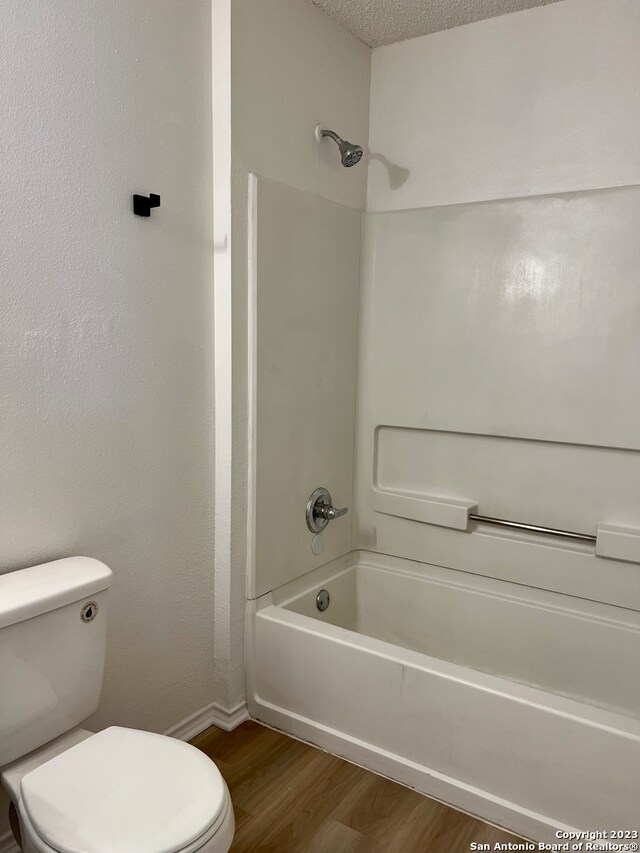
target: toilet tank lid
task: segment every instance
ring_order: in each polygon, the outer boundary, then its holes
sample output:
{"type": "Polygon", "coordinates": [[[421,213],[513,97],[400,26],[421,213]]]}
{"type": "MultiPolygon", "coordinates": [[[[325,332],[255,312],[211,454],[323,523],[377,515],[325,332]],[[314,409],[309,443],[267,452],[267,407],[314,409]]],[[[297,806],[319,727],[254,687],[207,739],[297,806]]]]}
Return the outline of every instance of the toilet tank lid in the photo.
{"type": "Polygon", "coordinates": [[[112,572],[104,563],[92,558],[78,556],[66,558],[0,575],[0,629],[18,623],[91,596],[110,587],[112,583],[112,572]]]}

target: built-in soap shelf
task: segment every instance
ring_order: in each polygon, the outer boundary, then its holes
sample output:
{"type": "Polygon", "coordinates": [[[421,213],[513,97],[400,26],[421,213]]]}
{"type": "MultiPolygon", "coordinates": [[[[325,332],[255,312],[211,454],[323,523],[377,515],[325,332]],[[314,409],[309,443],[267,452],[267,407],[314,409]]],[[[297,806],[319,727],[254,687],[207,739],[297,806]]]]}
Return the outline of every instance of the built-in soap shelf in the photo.
{"type": "Polygon", "coordinates": [[[453,498],[375,490],[374,508],[377,512],[421,522],[465,531],[469,529],[469,513],[477,510],[477,503],[453,498]]]}
{"type": "Polygon", "coordinates": [[[612,559],[640,563],[640,529],[608,524],[598,524],[595,551],[597,556],[612,559]]]}
{"type": "Polygon", "coordinates": [[[595,556],[609,559],[640,563],[640,528],[632,528],[606,523],[598,523],[596,535],[582,534],[478,515],[478,505],[476,501],[438,496],[374,489],[374,508],[376,512],[423,523],[467,532],[471,531],[471,521],[486,521],[496,525],[577,540],[582,540],[595,546],[595,556]]]}

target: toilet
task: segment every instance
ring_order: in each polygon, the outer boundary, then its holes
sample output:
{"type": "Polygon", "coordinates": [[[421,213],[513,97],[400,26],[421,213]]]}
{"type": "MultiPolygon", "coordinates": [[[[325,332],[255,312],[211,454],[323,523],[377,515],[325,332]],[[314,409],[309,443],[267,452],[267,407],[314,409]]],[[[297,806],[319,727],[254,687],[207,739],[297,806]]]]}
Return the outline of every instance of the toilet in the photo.
{"type": "Polygon", "coordinates": [[[229,790],[216,765],[195,747],[167,736],[115,726],[94,734],[78,726],[97,710],[105,659],[108,592],[113,577],[109,567],[94,559],[75,557],[0,575],[0,779],[18,813],[23,853],[227,853],[233,840],[235,821],[229,790]]]}

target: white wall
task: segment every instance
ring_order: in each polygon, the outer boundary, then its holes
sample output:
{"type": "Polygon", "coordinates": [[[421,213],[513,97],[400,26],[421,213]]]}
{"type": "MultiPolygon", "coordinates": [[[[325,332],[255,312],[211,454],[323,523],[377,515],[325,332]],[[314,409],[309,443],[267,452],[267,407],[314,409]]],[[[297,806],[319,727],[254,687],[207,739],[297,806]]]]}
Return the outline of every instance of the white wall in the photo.
{"type": "Polygon", "coordinates": [[[5,0],[0,11],[1,106],[3,115],[0,226],[2,236],[0,318],[2,405],[0,475],[1,570],[11,570],[69,554],[86,554],[103,560],[115,570],[105,687],[96,726],[117,723],[163,731],[212,701],[213,603],[211,372],[212,266],[210,12],[207,0],[150,0],[68,0],[60,4],[5,0]],[[160,192],[163,205],[147,220],[131,215],[131,193],[160,192]]]}
{"type": "Polygon", "coordinates": [[[373,50],[370,150],[394,163],[390,182],[386,167],[374,157],[369,168],[368,206],[371,211],[389,210],[624,185],[640,182],[640,86],[636,85],[640,74],[640,4],[635,0],[566,0],[546,6],[491,19],[373,50]]]}
{"type": "Polygon", "coordinates": [[[231,14],[231,46],[230,76],[232,124],[231,149],[232,225],[223,232],[217,229],[216,241],[218,257],[231,258],[233,269],[224,280],[216,278],[216,289],[224,288],[230,299],[228,328],[231,332],[232,433],[227,450],[217,454],[230,468],[230,491],[227,518],[230,546],[216,563],[216,590],[225,589],[226,601],[216,594],[216,612],[229,621],[224,625],[225,661],[217,653],[216,693],[229,711],[244,699],[243,642],[247,547],[248,381],[247,307],[249,295],[247,271],[248,174],[252,173],[357,209],[364,208],[366,195],[366,168],[345,169],[340,165],[335,146],[315,142],[314,125],[324,122],[354,141],[366,143],[369,120],[370,49],[314,7],[308,0],[237,0],[214,0],[214,15],[231,14]]]}

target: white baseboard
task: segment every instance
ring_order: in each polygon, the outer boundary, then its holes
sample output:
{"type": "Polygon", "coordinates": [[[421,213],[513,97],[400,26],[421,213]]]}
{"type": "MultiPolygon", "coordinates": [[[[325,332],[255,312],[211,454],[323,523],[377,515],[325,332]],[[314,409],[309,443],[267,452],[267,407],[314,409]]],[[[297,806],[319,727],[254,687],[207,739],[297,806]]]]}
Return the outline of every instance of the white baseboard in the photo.
{"type": "Polygon", "coordinates": [[[1,836],[0,837],[0,853],[20,853],[19,848],[16,843],[12,833],[9,831],[1,836]]]}
{"type": "MultiPolygon", "coordinates": [[[[226,731],[231,731],[245,721],[249,719],[249,715],[246,703],[243,701],[230,710],[225,709],[216,703],[211,703],[173,726],[165,732],[166,735],[180,740],[187,741],[199,734],[210,726],[215,726],[226,731]]],[[[1,847],[0,853],[4,853],[1,847]]]]}
{"type": "Polygon", "coordinates": [[[232,708],[228,710],[213,702],[212,709],[214,717],[213,725],[214,725],[228,732],[232,731],[244,722],[250,719],[248,708],[246,702],[242,701],[232,708]]]}

